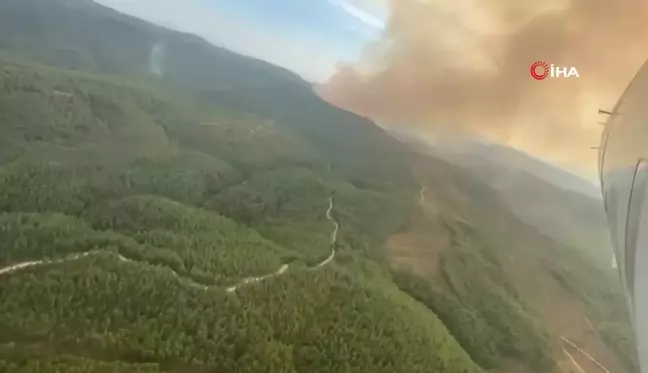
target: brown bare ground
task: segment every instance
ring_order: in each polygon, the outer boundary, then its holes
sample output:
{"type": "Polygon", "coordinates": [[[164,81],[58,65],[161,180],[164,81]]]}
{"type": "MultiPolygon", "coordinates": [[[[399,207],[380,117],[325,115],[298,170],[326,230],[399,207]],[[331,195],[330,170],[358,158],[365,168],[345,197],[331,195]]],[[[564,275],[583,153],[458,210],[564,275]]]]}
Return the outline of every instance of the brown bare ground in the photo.
{"type": "MultiPolygon", "coordinates": [[[[575,342],[613,373],[628,373],[614,353],[593,330],[586,317],[586,307],[583,302],[567,291],[559,282],[554,279],[542,264],[547,253],[540,244],[525,245],[524,240],[512,240],[506,236],[499,247],[507,247],[507,251],[500,251],[500,258],[505,270],[516,285],[520,293],[553,334],[566,337],[575,342]],[[517,250],[511,250],[511,241],[516,241],[519,247],[517,250]]],[[[457,219],[459,217],[449,215],[445,205],[450,202],[445,199],[436,198],[433,191],[428,188],[425,193],[425,199],[418,201],[422,209],[424,218],[415,222],[409,232],[396,234],[389,238],[387,244],[387,254],[390,264],[395,268],[409,269],[414,273],[437,283],[441,282],[438,276],[439,253],[449,246],[449,233],[439,222],[441,216],[457,219]]],[[[581,373],[572,360],[564,353],[563,348],[570,353],[578,365],[587,373],[600,373],[601,369],[575,349],[563,343],[556,356],[557,372],[564,373],[581,373]]],[[[514,361],[499,368],[506,373],[522,373],[526,371],[514,361]]],[[[509,228],[499,230],[507,224],[492,227],[504,235],[511,232],[509,228]]]]}
{"type": "Polygon", "coordinates": [[[409,270],[418,275],[425,278],[434,279],[438,269],[439,252],[448,244],[439,239],[421,237],[414,233],[402,233],[391,236],[387,242],[389,261],[394,268],[409,270]]]}
{"type": "Polygon", "coordinates": [[[418,201],[424,212],[423,216],[412,216],[413,221],[409,232],[394,234],[387,241],[387,255],[389,263],[393,268],[409,270],[422,277],[431,280],[437,279],[440,252],[450,246],[450,237],[446,228],[439,223],[439,216],[441,212],[432,201],[431,193],[427,192],[424,201],[418,201]]]}
{"type": "MultiPolygon", "coordinates": [[[[575,342],[613,373],[628,373],[612,350],[603,341],[598,333],[593,332],[586,317],[586,305],[579,299],[565,289],[543,266],[545,251],[539,246],[519,250],[511,255],[510,251],[506,260],[502,260],[505,270],[518,287],[519,292],[554,334],[558,336],[563,336],[575,342]]],[[[600,373],[601,369],[577,351],[563,344],[564,348],[568,351],[587,373],[600,373]]],[[[558,361],[567,360],[566,356],[557,357],[558,361]]]]}

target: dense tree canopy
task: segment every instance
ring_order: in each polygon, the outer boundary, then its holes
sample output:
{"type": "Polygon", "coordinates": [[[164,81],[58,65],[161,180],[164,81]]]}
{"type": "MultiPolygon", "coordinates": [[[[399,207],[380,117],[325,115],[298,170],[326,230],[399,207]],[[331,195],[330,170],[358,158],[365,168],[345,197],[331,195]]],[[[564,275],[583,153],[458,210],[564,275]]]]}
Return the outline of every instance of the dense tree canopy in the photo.
{"type": "Polygon", "coordinates": [[[26,262],[41,263],[0,275],[0,330],[0,361],[7,372],[55,371],[159,371],[308,372],[480,371],[437,317],[394,287],[380,266],[372,270],[373,281],[367,282],[363,274],[369,260],[363,255],[395,229],[408,211],[399,202],[407,192],[367,190],[352,184],[314,152],[308,152],[309,140],[251,116],[209,111],[186,113],[184,104],[140,88],[112,80],[10,61],[3,62],[5,90],[1,96],[3,140],[11,137],[15,152],[4,153],[0,167],[0,264],[3,268],[26,262]],[[339,245],[342,266],[335,263],[318,269],[312,266],[330,255],[334,223],[333,218],[341,225],[339,245]],[[291,267],[282,275],[228,292],[228,288],[251,276],[261,276],[278,271],[287,262],[291,267]],[[20,109],[19,105],[29,101],[37,110],[20,109]]]}
{"type": "MultiPolygon", "coordinates": [[[[459,179],[455,170],[412,172],[414,154],[372,123],[326,104],[314,95],[310,86],[286,71],[219,49],[197,38],[153,26],[85,0],[0,0],[0,371],[28,373],[75,372],[393,373],[398,372],[478,373],[499,368],[504,360],[513,359],[539,373],[553,370],[555,344],[501,268],[495,251],[459,219],[445,219],[454,236],[452,248],[441,253],[442,283],[431,283],[408,272],[389,272],[384,255],[384,242],[392,233],[409,229],[414,216],[424,215],[415,204],[421,185],[440,185],[443,178],[459,179]],[[162,40],[169,46],[164,80],[148,76],[148,47],[162,40]]],[[[485,199],[473,216],[496,214],[493,191],[463,180],[451,193],[485,199]]],[[[571,268],[555,267],[553,274],[568,286],[587,289],[584,296],[594,304],[614,293],[592,288],[571,277],[571,268]]],[[[620,323],[601,327],[608,340],[628,345],[627,332],[620,323]]],[[[440,201],[447,210],[460,205],[450,196],[440,201]]],[[[602,307],[600,320],[617,311],[602,307]]]]}

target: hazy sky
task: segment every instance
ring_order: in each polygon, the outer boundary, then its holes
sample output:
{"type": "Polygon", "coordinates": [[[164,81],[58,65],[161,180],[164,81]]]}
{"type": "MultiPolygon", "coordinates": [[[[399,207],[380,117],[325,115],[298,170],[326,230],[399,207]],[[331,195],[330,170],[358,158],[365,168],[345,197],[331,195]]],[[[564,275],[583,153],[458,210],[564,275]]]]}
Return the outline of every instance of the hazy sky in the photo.
{"type": "Polygon", "coordinates": [[[199,35],[214,43],[247,55],[251,55],[288,68],[310,80],[324,81],[334,72],[336,64],[341,60],[352,61],[357,59],[366,43],[380,38],[385,24],[386,9],[376,0],[157,0],[96,0],[100,3],[158,24],[199,35]]]}

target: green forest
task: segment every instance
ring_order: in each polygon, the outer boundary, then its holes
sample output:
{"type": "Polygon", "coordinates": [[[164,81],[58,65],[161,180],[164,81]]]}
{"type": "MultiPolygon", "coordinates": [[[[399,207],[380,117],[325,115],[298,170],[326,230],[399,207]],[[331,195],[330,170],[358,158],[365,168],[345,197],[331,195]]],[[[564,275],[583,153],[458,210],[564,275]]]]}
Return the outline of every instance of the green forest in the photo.
{"type": "Polygon", "coordinates": [[[5,53],[1,61],[0,125],[2,146],[0,177],[0,266],[43,260],[42,264],[0,276],[0,367],[7,372],[111,371],[298,372],[330,371],[343,372],[444,371],[480,371],[436,316],[398,290],[382,268],[367,258],[380,255],[379,243],[404,220],[411,203],[409,185],[381,187],[391,181],[380,174],[348,178],[308,135],[282,127],[251,113],[215,109],[189,97],[178,99],[179,93],[128,83],[118,77],[55,69],[5,53]],[[326,216],[330,198],[336,202],[330,212],[340,224],[337,264],[314,270],[312,266],[330,255],[333,224],[326,216]],[[244,278],[274,272],[286,262],[292,265],[284,275],[227,293],[226,289],[244,278]]]}
{"type": "MultiPolygon", "coordinates": [[[[384,252],[389,235],[409,230],[422,213],[417,201],[422,186],[442,188],[445,178],[466,188],[456,192],[492,201],[473,214],[477,220],[502,208],[488,190],[476,188],[461,172],[424,159],[368,121],[321,101],[304,81],[282,69],[217,48],[200,39],[144,23],[86,0],[0,0],[0,372],[178,372],[233,373],[402,372],[474,373],[499,372],[503,362],[514,359],[534,373],[553,372],[559,342],[526,303],[499,263],[497,245],[447,212],[443,220],[453,235],[452,249],[442,252],[443,284],[432,284],[409,272],[390,269],[384,252]],[[149,73],[148,49],[160,40],[167,44],[164,79],[149,73]]],[[[602,330],[629,366],[635,363],[629,333],[619,310],[600,306],[611,293],[599,291],[569,268],[555,266],[551,275],[582,294],[597,312],[602,330]]]]}

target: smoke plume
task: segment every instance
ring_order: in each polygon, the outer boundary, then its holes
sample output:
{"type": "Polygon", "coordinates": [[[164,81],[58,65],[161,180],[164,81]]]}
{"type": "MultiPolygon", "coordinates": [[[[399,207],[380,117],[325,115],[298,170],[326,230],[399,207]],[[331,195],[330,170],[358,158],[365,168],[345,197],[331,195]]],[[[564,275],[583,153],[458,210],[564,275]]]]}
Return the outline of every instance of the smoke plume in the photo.
{"type": "Polygon", "coordinates": [[[318,88],[319,94],[333,103],[390,127],[409,126],[425,134],[477,135],[513,146],[568,166],[595,167],[596,152],[589,148],[598,144],[601,126],[597,123],[606,119],[596,114],[599,108],[610,109],[648,54],[648,0],[551,0],[543,2],[527,0],[391,0],[389,25],[381,42],[368,47],[365,60],[352,64],[342,65],[328,83],[318,88]],[[530,64],[539,60],[560,66],[575,66],[581,78],[534,80],[529,73],[530,64]]]}

